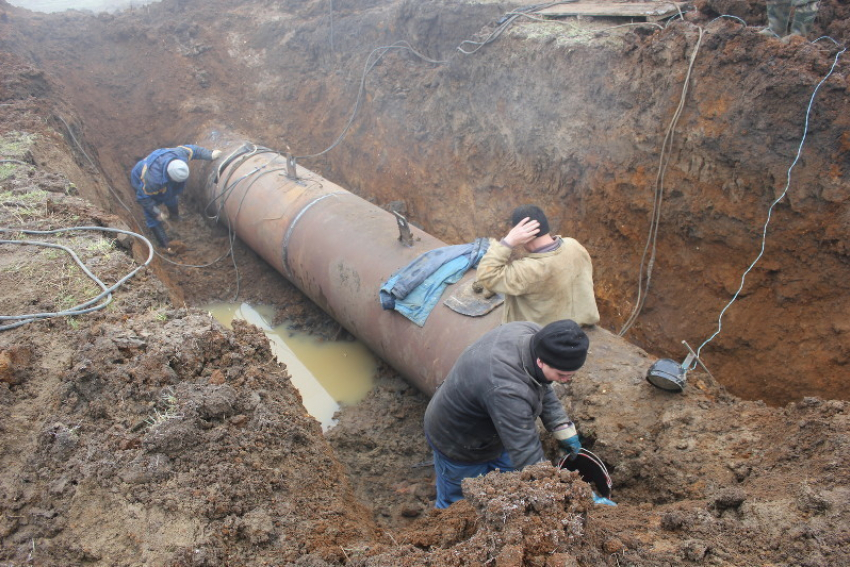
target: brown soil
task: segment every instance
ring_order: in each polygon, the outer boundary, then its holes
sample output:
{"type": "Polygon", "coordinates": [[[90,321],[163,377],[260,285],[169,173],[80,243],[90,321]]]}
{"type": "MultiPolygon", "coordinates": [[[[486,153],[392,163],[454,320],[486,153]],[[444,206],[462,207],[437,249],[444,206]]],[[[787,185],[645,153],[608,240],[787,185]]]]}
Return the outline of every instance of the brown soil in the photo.
{"type": "MultiPolygon", "coordinates": [[[[781,42],[755,33],[765,18],[762,3],[707,1],[667,26],[600,20],[518,21],[494,41],[468,57],[455,49],[465,39],[483,40],[513,4],[394,0],[385,2],[167,0],[115,16],[78,13],[35,14],[0,3],[0,228],[38,230],[85,226],[142,230],[126,174],[152,148],[198,140],[219,128],[243,133],[260,144],[307,157],[331,146],[349,122],[366,67],[363,102],[339,146],[300,163],[381,206],[402,200],[412,221],[450,244],[503,232],[506,212],[523,201],[540,202],[558,230],[584,241],[594,259],[603,323],[591,332],[591,355],[573,385],[555,390],[613,476],[616,507],[593,506],[585,483],[547,464],[468,482],[466,500],[443,512],[433,510],[433,473],[420,425],[427,399],[385,365],[368,399],[339,413],[339,424],[323,436],[260,331],[246,324],[227,330],[193,306],[233,299],[276,306],[278,317],[323,337],[345,336],[345,331],[222,227],[208,222],[198,187],[208,170],[195,170],[185,220],[168,228],[186,249],[155,261],[119,286],[110,305],[82,315],[51,317],[0,332],[0,561],[5,565],[498,565],[850,565],[848,355],[848,185],[850,76],[844,55],[819,90],[789,191],[774,210],[764,254],[702,354],[710,373],[692,371],[684,394],[671,394],[649,387],[643,376],[658,355],[684,359],[682,340],[696,348],[710,335],[757,253],[768,208],[782,193],[802,136],[809,99],[840,51],[832,40],[781,42]],[[617,335],[636,305],[640,266],[660,171],[664,189],[655,261],[645,304],[625,339],[617,335]],[[375,67],[367,66],[369,52],[403,39],[436,64],[405,50],[389,50],[375,67]],[[688,77],[689,87],[668,151],[662,149],[688,77]]],[[[33,245],[0,244],[0,311],[4,316],[64,312],[100,291],[62,251],[33,245]]],[[[147,248],[140,240],[87,230],[40,236],[5,233],[7,239],[47,240],[71,247],[108,287],[146,260],[147,248]]],[[[824,0],[813,36],[827,35],[842,46],[850,37],[847,4],[824,0]]]]}

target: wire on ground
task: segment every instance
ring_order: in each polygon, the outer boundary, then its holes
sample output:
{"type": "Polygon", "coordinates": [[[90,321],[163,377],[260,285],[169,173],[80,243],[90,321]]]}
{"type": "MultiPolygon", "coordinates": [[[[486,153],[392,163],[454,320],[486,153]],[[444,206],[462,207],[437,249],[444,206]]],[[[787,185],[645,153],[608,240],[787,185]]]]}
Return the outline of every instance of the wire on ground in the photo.
{"type": "Polygon", "coordinates": [[[88,268],[70,248],[61,245],[40,241],[0,239],[0,244],[13,244],[42,246],[60,249],[68,253],[87,276],[91,279],[102,289],[101,293],[91,299],[65,310],[54,312],[35,313],[11,316],[0,316],[0,321],[14,321],[0,327],[0,331],[10,330],[34,321],[60,317],[81,315],[105,308],[112,300],[112,292],[122,285],[139,271],[150,263],[154,254],[154,248],[150,241],[140,234],[124,230],[104,227],[85,226],[58,229],[45,231],[18,229],[0,228],[0,232],[7,233],[16,233],[36,235],[49,235],[72,231],[92,230],[125,234],[141,239],[148,247],[149,253],[146,261],[134,269],[112,285],[108,287],[95,275],[88,268]],[[94,305],[102,300],[100,304],[94,305]]]}

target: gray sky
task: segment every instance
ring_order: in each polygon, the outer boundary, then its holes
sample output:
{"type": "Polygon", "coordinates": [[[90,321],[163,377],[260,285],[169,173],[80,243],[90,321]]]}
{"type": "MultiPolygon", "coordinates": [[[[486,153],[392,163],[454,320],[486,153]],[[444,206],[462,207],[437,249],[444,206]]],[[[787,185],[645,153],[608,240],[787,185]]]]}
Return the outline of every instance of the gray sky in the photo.
{"type": "Polygon", "coordinates": [[[157,1],[159,0],[7,0],[9,4],[33,11],[50,13],[51,12],[57,12],[69,9],[86,10],[97,12],[112,12],[129,7],[130,5],[139,6],[157,1]]]}

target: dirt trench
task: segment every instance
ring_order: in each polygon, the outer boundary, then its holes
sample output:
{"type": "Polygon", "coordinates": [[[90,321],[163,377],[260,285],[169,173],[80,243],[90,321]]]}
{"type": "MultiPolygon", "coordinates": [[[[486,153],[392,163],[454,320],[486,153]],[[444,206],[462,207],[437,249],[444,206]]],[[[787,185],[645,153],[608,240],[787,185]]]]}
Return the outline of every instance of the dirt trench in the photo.
{"type": "MultiPolygon", "coordinates": [[[[491,476],[470,485],[466,501],[445,512],[433,511],[433,473],[420,427],[426,399],[387,366],[380,369],[378,385],[365,401],[340,413],[338,426],[323,436],[258,331],[246,325],[231,333],[191,308],[216,299],[273,304],[281,317],[318,336],[338,336],[345,331],[237,240],[231,259],[204,270],[172,264],[205,265],[230,249],[227,231],[204,220],[200,191],[188,196],[190,219],[173,229],[188,249],[177,258],[157,259],[109,311],[29,325],[0,335],[4,365],[0,557],[11,564],[76,565],[679,565],[831,565],[847,563],[847,429],[845,247],[847,167],[847,65],[831,43],[780,42],[755,33],[765,14],[760,4],[705,3],[667,26],[602,20],[520,21],[471,56],[457,55],[460,41],[486,39],[511,3],[361,2],[330,6],[324,2],[191,2],[174,0],[117,15],[33,14],[2,4],[2,136],[15,139],[16,170],[2,180],[4,226],[52,227],[77,223],[141,229],[126,177],[130,167],[154,147],[193,141],[218,128],[244,132],[261,144],[307,156],[329,148],[344,129],[362,84],[363,101],[338,148],[299,162],[380,206],[402,200],[412,221],[450,244],[504,231],[507,211],[520,202],[537,201],[548,209],[558,232],[579,237],[593,255],[603,324],[592,333],[592,357],[572,386],[557,390],[591,448],[604,459],[614,479],[616,508],[591,506],[584,483],[547,465],[517,474],[491,476]],[[686,393],[676,397],[649,387],[643,376],[656,355],[683,358],[681,339],[696,347],[708,335],[758,247],[759,226],[795,155],[811,90],[829,73],[812,108],[807,144],[790,193],[778,204],[765,255],[703,357],[712,374],[693,372],[686,393]],[[655,265],[645,305],[625,340],[615,335],[629,317],[654,196],[660,150],[688,77],[689,88],[669,152],[655,265]],[[417,53],[393,43],[404,37],[417,53]]],[[[52,256],[31,267],[28,253],[3,245],[5,312],[53,311],[69,290],[65,266],[52,256]]],[[[824,1],[817,29],[842,44],[848,37],[846,6],[824,1]]],[[[129,250],[113,244],[101,269],[113,279],[146,256],[138,241],[129,250]]],[[[193,175],[196,190],[207,171],[193,175]]]]}
{"type": "Polygon", "coordinates": [[[847,141],[847,76],[838,49],[847,33],[845,5],[823,2],[814,35],[828,36],[817,43],[775,41],[757,33],[765,12],[760,4],[706,3],[667,24],[598,20],[520,21],[471,55],[461,54],[487,38],[509,3],[399,2],[344,4],[329,12],[326,2],[209,4],[201,11],[191,2],[167,2],[116,15],[63,14],[20,17],[7,8],[5,44],[51,74],[76,116],[65,114],[56,130],[75,134],[129,207],[123,207],[101,186],[90,196],[121,216],[135,215],[125,173],[153,147],[194,140],[220,128],[239,132],[263,145],[302,156],[300,163],[379,205],[403,201],[412,221],[450,244],[504,232],[506,215],[515,205],[532,200],[548,208],[556,231],[579,238],[593,256],[603,325],[656,355],[684,359],[687,340],[722,384],[738,396],[780,405],[808,395],[846,399],[850,393],[842,376],[847,360],[846,250],[841,236],[846,225],[847,141]],[[801,142],[810,101],[807,137],[786,193],[785,182],[801,142]],[[771,215],[761,256],[762,236],[770,205],[781,196],[771,215]],[[792,333],[788,321],[801,322],[792,333]]]}

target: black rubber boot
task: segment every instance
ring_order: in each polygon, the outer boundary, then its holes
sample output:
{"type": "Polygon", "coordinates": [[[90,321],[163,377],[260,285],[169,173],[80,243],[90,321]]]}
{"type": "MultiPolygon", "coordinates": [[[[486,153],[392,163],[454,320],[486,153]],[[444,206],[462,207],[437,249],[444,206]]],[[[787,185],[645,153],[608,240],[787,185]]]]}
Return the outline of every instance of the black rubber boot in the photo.
{"type": "Polygon", "coordinates": [[[778,38],[784,38],[788,33],[789,21],[791,10],[791,0],[767,0],[766,5],[768,20],[768,27],[760,32],[761,34],[774,36],[778,38]]]}
{"type": "Polygon", "coordinates": [[[184,219],[180,216],[179,208],[179,204],[176,205],[168,207],[169,215],[171,219],[175,222],[179,222],[184,219]]]}
{"type": "Polygon", "coordinates": [[[155,237],[158,242],[162,248],[168,248],[170,243],[164,229],[161,224],[150,228],[155,237]]]}
{"type": "Polygon", "coordinates": [[[818,7],[818,2],[815,1],[796,6],[791,25],[791,35],[799,35],[806,38],[810,33],[817,15],[818,7]]]}

